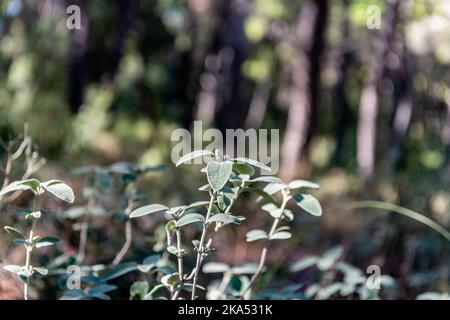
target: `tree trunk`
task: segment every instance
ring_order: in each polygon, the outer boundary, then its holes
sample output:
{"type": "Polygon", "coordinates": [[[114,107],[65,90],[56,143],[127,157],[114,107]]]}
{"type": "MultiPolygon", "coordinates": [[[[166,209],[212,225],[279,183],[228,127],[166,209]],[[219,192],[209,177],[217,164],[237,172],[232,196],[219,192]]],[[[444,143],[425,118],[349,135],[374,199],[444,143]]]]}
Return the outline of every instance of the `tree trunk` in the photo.
{"type": "Polygon", "coordinates": [[[222,131],[229,128],[236,128],[240,127],[243,121],[242,106],[240,93],[240,89],[242,81],[241,68],[245,58],[245,52],[247,45],[246,36],[244,30],[244,23],[247,13],[247,1],[237,0],[224,0],[219,7],[220,19],[218,26],[219,55],[221,64],[221,77],[222,81],[219,81],[220,103],[216,117],[217,126],[222,131]]]}
{"type": "Polygon", "coordinates": [[[290,103],[286,131],[283,141],[281,152],[282,159],[280,176],[285,179],[290,179],[298,175],[298,165],[299,161],[303,156],[312,131],[314,127],[315,116],[317,109],[317,93],[320,81],[320,58],[322,51],[329,4],[326,0],[309,0],[304,6],[299,16],[297,28],[298,38],[298,56],[294,59],[292,69],[292,85],[290,97],[290,103]]]}
{"type": "MultiPolygon", "coordinates": [[[[334,112],[334,116],[336,120],[336,150],[334,156],[334,163],[339,166],[345,165],[345,156],[344,152],[346,149],[345,143],[348,129],[352,116],[349,103],[346,95],[347,83],[347,75],[353,56],[353,49],[348,38],[350,25],[349,20],[348,13],[345,13],[342,23],[342,38],[336,63],[336,85],[334,95],[334,106],[332,106],[334,112]]],[[[343,0],[344,12],[347,12],[349,0],[343,0]]]]}
{"type": "Polygon", "coordinates": [[[75,29],[70,31],[70,63],[68,75],[69,77],[69,102],[72,113],[77,113],[84,100],[85,75],[86,61],[86,55],[88,47],[88,35],[89,23],[88,12],[86,4],[83,0],[78,3],[81,10],[81,29],[75,29]]]}
{"type": "Polygon", "coordinates": [[[385,12],[385,17],[383,25],[377,36],[374,40],[374,55],[370,67],[368,77],[362,91],[360,102],[360,108],[357,132],[357,159],[359,172],[363,177],[367,179],[373,176],[375,164],[375,148],[377,131],[376,126],[379,103],[378,90],[385,68],[385,58],[389,48],[390,39],[394,34],[400,0],[387,0],[385,12]]]}
{"type": "Polygon", "coordinates": [[[400,61],[400,65],[397,74],[395,84],[394,105],[391,128],[390,147],[390,155],[391,167],[395,167],[400,155],[401,144],[405,137],[410,124],[413,107],[413,103],[412,68],[411,55],[406,46],[403,29],[398,40],[398,56],[400,61]]]}

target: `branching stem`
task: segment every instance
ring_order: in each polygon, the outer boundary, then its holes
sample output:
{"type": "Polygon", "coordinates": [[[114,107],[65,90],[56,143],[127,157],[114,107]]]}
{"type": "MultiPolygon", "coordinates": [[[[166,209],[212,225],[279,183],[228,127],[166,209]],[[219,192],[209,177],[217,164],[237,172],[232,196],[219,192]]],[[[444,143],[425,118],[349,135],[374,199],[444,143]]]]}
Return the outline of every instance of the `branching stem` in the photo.
{"type": "Polygon", "coordinates": [[[24,284],[24,300],[28,300],[29,286],[29,284],[30,278],[32,274],[32,270],[30,270],[31,254],[33,248],[32,244],[34,235],[34,230],[37,219],[36,221],[33,217],[33,222],[29,233],[28,242],[26,248],[25,270],[27,278],[24,284]]]}
{"type": "Polygon", "coordinates": [[[211,196],[209,205],[207,213],[203,227],[202,233],[200,241],[198,248],[196,263],[193,279],[193,285],[191,299],[193,300],[197,297],[195,296],[198,277],[200,266],[204,252],[204,246],[207,230],[207,226],[206,222],[210,217],[214,203],[215,198],[215,194],[214,192],[211,196]]]}
{"type": "Polygon", "coordinates": [[[275,232],[282,217],[287,203],[291,197],[288,193],[283,190],[282,193],[283,197],[283,201],[280,207],[280,214],[278,218],[275,218],[270,229],[266,243],[261,252],[260,259],[258,264],[258,268],[251,278],[247,286],[244,290],[242,294],[242,299],[246,294],[252,287],[263,271],[266,262],[267,254],[270,244],[271,238],[275,232]]]}

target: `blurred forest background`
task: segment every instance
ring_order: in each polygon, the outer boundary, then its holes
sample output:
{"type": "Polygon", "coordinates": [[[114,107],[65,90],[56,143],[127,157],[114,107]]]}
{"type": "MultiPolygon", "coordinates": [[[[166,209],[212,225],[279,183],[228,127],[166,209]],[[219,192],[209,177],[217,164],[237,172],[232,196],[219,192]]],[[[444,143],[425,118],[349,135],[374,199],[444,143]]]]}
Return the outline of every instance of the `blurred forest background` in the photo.
{"type": "MultiPolygon", "coordinates": [[[[442,0],[129,0],[64,1],[60,0],[0,0],[0,135],[4,141],[21,134],[27,122],[30,134],[48,164],[36,174],[40,177],[62,178],[74,187],[80,203],[83,179],[70,173],[75,166],[91,164],[107,165],[119,160],[149,165],[168,164],[167,171],[148,174],[139,185],[139,190],[149,195],[150,201],[175,204],[200,200],[195,188],[204,184],[199,175],[189,168],[174,169],[170,160],[172,131],[177,128],[190,128],[194,120],[202,120],[204,125],[219,128],[279,128],[280,132],[282,179],[307,178],[322,185],[318,195],[325,213],[320,219],[305,218],[296,220],[297,245],[275,251],[269,259],[289,262],[308,254],[319,254],[337,244],[344,245],[344,259],[364,269],[371,264],[381,265],[383,273],[398,279],[397,298],[414,298],[423,291],[449,291],[449,243],[438,234],[408,218],[373,209],[350,210],[347,205],[355,200],[368,199],[395,203],[422,213],[449,229],[450,216],[450,1],[442,0]],[[81,7],[81,30],[68,30],[66,9],[71,3],[81,7]],[[367,28],[379,8],[381,28],[367,28]]],[[[111,218],[101,218],[94,227],[98,232],[88,261],[110,261],[121,243],[105,245],[102,241],[124,225],[111,223],[111,218]]],[[[232,262],[257,261],[257,250],[238,240],[245,232],[239,236],[221,239],[231,248],[221,252],[219,259],[232,262]]],[[[61,222],[57,229],[76,251],[78,239],[61,222]]],[[[249,211],[248,220],[257,225],[263,216],[243,202],[242,211],[249,211]]],[[[11,256],[10,248],[0,247],[0,257],[11,256]]],[[[296,280],[288,273],[278,276],[288,283],[296,280]]],[[[137,246],[141,255],[146,245],[142,240],[137,246]]],[[[150,231],[141,229],[143,240],[150,231]]]]}

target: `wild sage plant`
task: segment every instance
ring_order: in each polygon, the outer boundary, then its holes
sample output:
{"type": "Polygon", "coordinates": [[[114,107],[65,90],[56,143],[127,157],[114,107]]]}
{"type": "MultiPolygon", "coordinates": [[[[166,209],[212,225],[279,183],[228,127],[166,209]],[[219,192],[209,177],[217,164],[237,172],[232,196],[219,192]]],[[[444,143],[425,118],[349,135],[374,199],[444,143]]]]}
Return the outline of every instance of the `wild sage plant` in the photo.
{"type": "MultiPolygon", "coordinates": [[[[3,183],[0,190],[6,187],[13,179],[14,171],[17,161],[20,165],[20,160],[24,159],[25,165],[21,173],[21,178],[17,180],[27,180],[46,163],[46,159],[41,157],[39,153],[37,152],[32,139],[28,132],[28,126],[25,124],[23,137],[19,137],[8,142],[5,142],[0,139],[0,146],[6,151],[6,161],[4,166],[0,166],[0,172],[3,177],[3,183]]],[[[15,200],[19,195],[21,191],[16,191],[7,196],[9,197],[0,196],[0,203],[9,203],[15,200]]]]}
{"type": "Polygon", "coordinates": [[[117,265],[121,262],[131,246],[132,242],[132,229],[131,222],[128,217],[133,208],[140,202],[145,199],[145,195],[137,193],[137,185],[141,177],[150,172],[157,172],[165,170],[165,166],[161,165],[153,166],[138,165],[126,162],[117,162],[107,166],[86,166],[77,168],[74,173],[78,175],[88,175],[88,182],[86,186],[83,190],[83,194],[87,200],[86,205],[71,208],[65,212],[65,216],[71,219],[76,219],[83,216],[83,221],[79,224],[73,225],[80,229],[80,236],[78,260],[82,262],[86,254],[87,239],[91,218],[97,216],[104,216],[110,214],[99,203],[105,192],[113,188],[113,177],[118,177],[122,180],[119,184],[120,194],[117,198],[123,198],[126,208],[118,210],[115,220],[120,222],[125,221],[125,241],[113,260],[113,265],[117,265]]]}
{"type": "Polygon", "coordinates": [[[312,195],[298,191],[302,189],[319,189],[319,185],[305,180],[294,180],[287,184],[280,181],[267,184],[263,190],[263,192],[271,197],[265,197],[271,201],[261,207],[262,209],[270,214],[273,219],[270,229],[268,231],[257,229],[252,230],[247,233],[246,238],[247,242],[252,242],[258,240],[264,240],[265,244],[261,252],[257,270],[252,276],[243,293],[243,297],[250,290],[263,271],[266,263],[267,254],[272,240],[282,240],[291,238],[290,226],[279,226],[282,221],[291,222],[294,218],[292,211],[286,208],[287,204],[291,200],[304,211],[314,216],[321,216],[322,209],[318,200],[312,195]],[[281,204],[277,205],[276,200],[272,196],[278,193],[281,193],[281,204]]]}
{"type": "MultiPolygon", "coordinates": [[[[162,285],[169,290],[171,299],[177,299],[183,289],[191,292],[191,299],[197,299],[196,290],[199,288],[205,290],[198,283],[201,266],[205,258],[216,250],[212,245],[213,235],[226,225],[231,224],[239,225],[245,218],[234,214],[231,211],[236,200],[242,192],[250,191],[266,198],[273,199],[272,194],[277,192],[272,190],[263,190],[253,187],[258,183],[269,183],[269,186],[284,186],[277,191],[283,190],[284,199],[281,208],[281,214],[275,217],[275,222],[270,233],[270,237],[266,234],[268,241],[285,237],[287,233],[286,228],[278,229],[276,227],[285,214],[287,201],[291,198],[290,189],[305,187],[291,184],[291,187],[283,184],[279,178],[271,176],[263,176],[252,178],[255,173],[255,167],[267,171],[271,171],[268,167],[261,163],[252,159],[240,158],[231,158],[218,152],[213,153],[207,150],[197,150],[184,156],[177,162],[176,166],[189,162],[198,157],[208,157],[207,166],[200,171],[206,174],[208,184],[198,189],[209,193],[209,201],[199,201],[189,205],[170,208],[160,204],[153,204],[135,209],[130,215],[130,219],[160,212],[164,212],[169,220],[166,225],[167,239],[167,250],[177,258],[178,272],[166,274],[161,280],[162,285]],[[191,272],[185,272],[183,258],[188,253],[183,245],[182,228],[193,223],[201,224],[201,237],[192,241],[195,254],[195,265],[191,272]],[[206,213],[202,214],[198,211],[202,208],[206,208],[206,213]]],[[[301,194],[296,197],[298,203],[302,203],[301,207],[312,210],[313,214],[320,215],[321,209],[313,208],[313,198],[305,194],[301,194]]],[[[255,272],[253,282],[248,284],[248,288],[242,293],[243,296],[262,271],[262,267],[257,269],[252,268],[251,273],[255,272]]],[[[267,249],[265,247],[260,265],[264,266],[267,249]]],[[[226,288],[228,280],[221,286],[226,288]]],[[[227,275],[232,274],[231,270],[227,275]]]]}
{"type": "Polygon", "coordinates": [[[313,255],[302,258],[293,264],[290,268],[290,272],[298,272],[313,268],[317,269],[314,275],[319,276],[318,281],[312,283],[307,286],[303,295],[303,299],[316,299],[321,300],[328,299],[335,295],[346,297],[357,295],[362,300],[376,300],[380,299],[380,288],[390,289],[388,293],[394,293],[396,282],[392,277],[383,274],[367,276],[367,274],[360,269],[346,262],[341,261],[344,251],[342,246],[337,246],[327,250],[322,256],[313,255]]]}
{"type": "Polygon", "coordinates": [[[17,246],[23,246],[26,251],[25,261],[23,266],[15,265],[5,265],[4,269],[18,275],[24,283],[24,299],[28,300],[30,280],[36,273],[45,276],[48,272],[47,268],[39,267],[35,267],[31,264],[32,254],[33,250],[44,247],[54,245],[60,242],[59,238],[52,236],[41,236],[35,235],[35,228],[37,223],[45,212],[39,205],[41,196],[47,192],[59,199],[72,204],[74,200],[74,194],[71,188],[66,184],[59,180],[50,180],[45,182],[41,182],[36,179],[29,179],[27,180],[13,182],[0,191],[0,197],[12,193],[19,191],[32,191],[34,195],[34,204],[32,210],[25,210],[25,220],[30,222],[31,226],[27,237],[16,228],[8,226],[4,227],[5,231],[14,237],[13,244],[17,246]]]}

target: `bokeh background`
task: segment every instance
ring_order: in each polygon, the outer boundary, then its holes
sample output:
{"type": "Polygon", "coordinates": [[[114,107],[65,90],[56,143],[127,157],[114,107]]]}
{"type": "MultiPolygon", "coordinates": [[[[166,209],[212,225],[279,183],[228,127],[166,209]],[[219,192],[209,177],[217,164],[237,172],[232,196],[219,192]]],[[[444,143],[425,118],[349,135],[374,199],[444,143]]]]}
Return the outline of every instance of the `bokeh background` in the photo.
{"type": "MultiPolygon", "coordinates": [[[[398,281],[396,297],[412,299],[424,291],[447,292],[449,284],[449,243],[434,231],[408,218],[373,209],[349,210],[348,205],[355,200],[371,199],[395,203],[422,213],[448,229],[450,221],[449,167],[450,153],[450,2],[445,0],[214,0],[120,0],[114,1],[0,0],[0,135],[5,142],[21,134],[26,122],[30,135],[47,163],[36,175],[41,178],[56,177],[66,180],[74,187],[80,204],[84,178],[72,174],[72,169],[81,165],[107,165],[119,161],[151,165],[167,164],[167,171],[147,174],[137,188],[149,196],[150,201],[176,205],[201,199],[196,189],[205,183],[197,168],[175,168],[170,160],[172,131],[177,128],[190,128],[194,120],[202,120],[205,126],[220,128],[257,128],[280,129],[281,171],[282,179],[306,178],[319,183],[322,189],[316,194],[325,209],[320,220],[302,215],[294,222],[298,238],[288,246],[275,248],[269,259],[277,262],[277,274],[267,282],[289,284],[300,280],[282,268],[300,257],[320,253],[338,244],[344,247],[344,259],[362,269],[374,263],[398,281]],[[71,3],[81,7],[81,30],[68,30],[66,9],[71,3]],[[380,28],[368,28],[377,20],[377,9],[380,14],[380,28]]],[[[95,220],[87,262],[110,262],[122,242],[111,237],[124,226],[109,216],[95,220]]],[[[218,259],[234,264],[258,260],[258,246],[245,244],[245,230],[225,231],[218,241],[218,259]]],[[[139,237],[127,258],[143,256],[154,226],[150,224],[137,226],[139,237]]],[[[251,201],[241,201],[240,210],[247,213],[247,225],[264,226],[266,218],[251,201]]],[[[57,218],[54,227],[73,252],[78,247],[77,233],[57,218]]],[[[22,253],[7,246],[6,235],[1,235],[0,255],[3,262],[22,259],[22,253]]],[[[6,213],[27,200],[21,198],[13,205],[2,209],[0,219],[2,226],[14,218],[6,213]]],[[[120,211],[122,204],[108,202],[111,211],[120,211]]],[[[58,293],[42,289],[49,298],[58,293]]],[[[64,209],[50,203],[57,212],[64,209]]]]}

